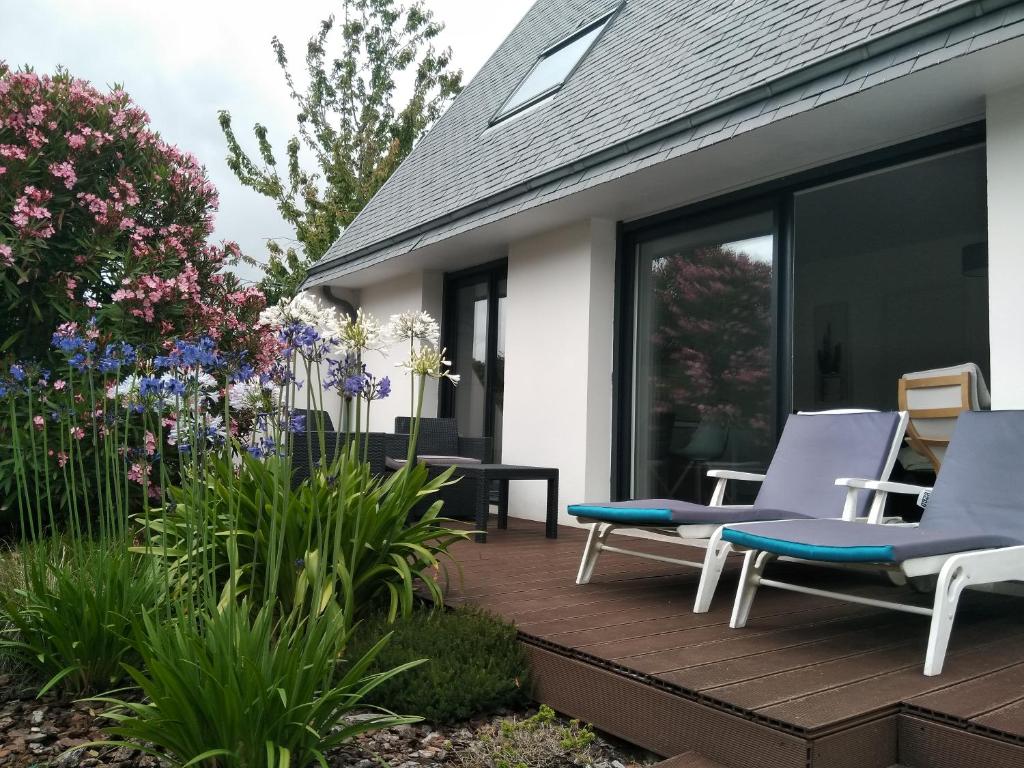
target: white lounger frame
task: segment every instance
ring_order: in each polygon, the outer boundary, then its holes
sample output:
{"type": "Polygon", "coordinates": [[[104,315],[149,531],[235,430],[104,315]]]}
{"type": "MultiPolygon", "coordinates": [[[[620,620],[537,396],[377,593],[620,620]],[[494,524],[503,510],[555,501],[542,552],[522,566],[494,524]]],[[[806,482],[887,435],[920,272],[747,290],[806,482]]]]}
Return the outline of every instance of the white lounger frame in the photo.
{"type": "MultiPolygon", "coordinates": [[[[934,600],[931,608],[891,601],[875,599],[763,578],[763,574],[768,563],[777,557],[773,553],[736,547],[746,552],[730,623],[733,628],[745,627],[758,587],[765,586],[932,617],[924,665],[924,675],[933,676],[941,673],[961,592],[966,588],[1024,579],[1024,545],[996,549],[979,550],[909,559],[897,565],[864,564],[865,568],[876,570],[883,568],[907,578],[937,575],[934,600]]],[[[920,495],[931,489],[898,483],[864,480],[853,480],[847,482],[876,492],[876,503],[880,494],[905,493],[920,495]]],[[[822,565],[834,565],[820,561],[800,560],[822,565]]],[[[753,527],[759,523],[746,523],[743,527],[753,527]]],[[[917,523],[902,525],[915,528],[917,523]]]]}
{"type": "MultiPolygon", "coordinates": [[[[694,613],[706,613],[709,609],[728,555],[733,549],[731,543],[721,540],[724,525],[708,524],[686,524],[677,526],[651,527],[613,523],[580,516],[579,521],[591,525],[576,581],[580,585],[589,583],[601,552],[610,552],[635,556],[640,558],[701,569],[701,576],[693,609],[694,613]],[[705,549],[706,553],[703,562],[685,560],[609,545],[608,538],[615,530],[641,530],[671,538],[680,544],[705,549]]],[[[886,493],[864,485],[862,481],[848,481],[840,478],[835,484],[847,486],[847,494],[841,516],[844,520],[855,520],[860,491],[875,492],[868,516],[860,519],[870,523],[881,522],[886,493]]],[[[706,475],[717,480],[709,506],[736,509],[750,508],[750,505],[726,505],[722,503],[729,480],[760,482],[767,477],[763,474],[712,468],[706,475]]],[[[896,434],[882,472],[882,481],[889,477],[903,442],[908,420],[908,412],[901,412],[896,434]]],[[[825,413],[854,413],[865,411],[851,410],[824,412],[825,413]]]]}

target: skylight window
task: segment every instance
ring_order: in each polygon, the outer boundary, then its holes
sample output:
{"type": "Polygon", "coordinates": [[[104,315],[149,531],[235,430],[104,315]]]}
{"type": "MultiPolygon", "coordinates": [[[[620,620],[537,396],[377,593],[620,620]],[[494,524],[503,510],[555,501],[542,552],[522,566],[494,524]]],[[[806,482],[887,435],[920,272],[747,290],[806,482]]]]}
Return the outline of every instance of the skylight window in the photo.
{"type": "Polygon", "coordinates": [[[529,107],[556,92],[562,86],[603,32],[614,13],[613,11],[551,46],[542,53],[529,73],[492,119],[492,124],[504,119],[529,107]]]}

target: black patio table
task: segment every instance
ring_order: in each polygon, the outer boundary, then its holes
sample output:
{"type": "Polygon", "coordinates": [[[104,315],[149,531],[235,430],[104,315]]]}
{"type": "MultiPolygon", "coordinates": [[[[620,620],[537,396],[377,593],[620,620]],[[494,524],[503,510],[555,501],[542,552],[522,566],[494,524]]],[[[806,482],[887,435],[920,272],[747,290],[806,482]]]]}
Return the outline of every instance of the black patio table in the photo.
{"type": "Polygon", "coordinates": [[[499,482],[498,529],[507,529],[509,481],[514,480],[547,480],[546,538],[557,539],[558,499],[558,468],[497,464],[475,463],[455,464],[454,476],[463,476],[476,481],[475,521],[477,530],[475,540],[480,543],[486,543],[489,513],[490,491],[491,482],[499,482]]]}

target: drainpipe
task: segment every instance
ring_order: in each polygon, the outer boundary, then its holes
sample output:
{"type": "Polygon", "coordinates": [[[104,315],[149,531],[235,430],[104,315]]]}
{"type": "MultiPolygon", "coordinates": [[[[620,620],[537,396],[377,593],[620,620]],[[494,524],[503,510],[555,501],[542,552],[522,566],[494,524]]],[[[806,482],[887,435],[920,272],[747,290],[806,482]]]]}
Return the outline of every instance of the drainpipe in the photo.
{"type": "Polygon", "coordinates": [[[342,296],[338,295],[333,287],[329,285],[322,285],[313,290],[313,293],[323,300],[330,306],[350,319],[354,319],[356,315],[355,305],[358,303],[353,291],[342,289],[346,295],[342,296]]]}

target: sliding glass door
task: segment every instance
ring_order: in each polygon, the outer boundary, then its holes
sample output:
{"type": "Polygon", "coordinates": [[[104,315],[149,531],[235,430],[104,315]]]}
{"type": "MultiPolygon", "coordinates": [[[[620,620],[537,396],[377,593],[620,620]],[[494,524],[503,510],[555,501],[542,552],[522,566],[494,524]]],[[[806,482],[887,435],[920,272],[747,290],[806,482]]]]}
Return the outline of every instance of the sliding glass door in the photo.
{"type": "MultiPolygon", "coordinates": [[[[706,471],[716,467],[758,471],[766,466],[789,413],[849,408],[886,410],[898,407],[898,381],[903,374],[976,363],[985,379],[989,371],[986,162],[981,126],[974,126],[768,184],[763,189],[624,226],[618,265],[619,288],[613,492],[615,498],[673,498],[707,503],[712,489],[706,471]]],[[[894,477],[928,468],[928,461],[904,448],[894,477]]],[[[749,501],[757,485],[735,482],[734,502],[749,501]]]]}
{"type": "Polygon", "coordinates": [[[456,417],[460,435],[475,437],[492,437],[494,461],[500,460],[504,382],[505,343],[504,337],[507,296],[507,267],[505,261],[470,271],[448,275],[445,286],[444,343],[453,362],[454,371],[462,377],[457,387],[442,387],[441,414],[456,417]]]}
{"type": "Polygon", "coordinates": [[[686,227],[636,242],[635,304],[631,496],[636,497],[665,497],[707,502],[711,490],[705,476],[709,467],[762,470],[774,443],[773,416],[775,409],[773,369],[775,224],[773,211],[765,211],[691,228],[686,227]]]}

